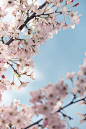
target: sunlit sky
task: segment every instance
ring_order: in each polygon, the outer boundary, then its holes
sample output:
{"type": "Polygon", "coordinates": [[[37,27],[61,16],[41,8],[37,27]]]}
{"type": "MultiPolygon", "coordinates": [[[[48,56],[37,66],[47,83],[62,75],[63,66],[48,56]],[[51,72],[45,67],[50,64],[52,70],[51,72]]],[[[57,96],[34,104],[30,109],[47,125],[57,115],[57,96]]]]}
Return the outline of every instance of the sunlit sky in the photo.
{"type": "MultiPolygon", "coordinates": [[[[15,91],[17,90],[10,91],[9,89],[2,94],[2,99],[3,101],[1,105],[4,104],[7,106],[16,99],[20,99],[20,103],[28,105],[31,103],[29,103],[30,97],[29,92],[31,91],[38,90],[42,87],[47,85],[50,81],[53,84],[61,80],[61,77],[64,77],[65,83],[67,83],[72,89],[72,85],[70,81],[71,80],[67,81],[66,77],[66,73],[75,71],[76,73],[80,70],[79,65],[82,65],[85,57],[84,52],[85,54],[86,48],[86,0],[77,0],[73,1],[76,3],[79,2],[79,6],[76,6],[78,7],[73,9],[75,10],[82,14],[81,18],[80,16],[80,21],[79,25],[76,25],[75,29],[71,30],[64,30],[66,31],[60,30],[62,31],[57,33],[59,34],[54,34],[52,39],[49,39],[45,41],[48,43],[43,43],[45,44],[41,45],[39,51],[40,51],[40,55],[39,52],[34,58],[32,57],[30,58],[34,60],[34,64],[35,74],[36,75],[34,83],[33,81],[25,76],[22,79],[22,80],[30,82],[27,87],[23,90],[15,91]]],[[[69,124],[72,126],[70,127],[77,126],[81,129],[85,129],[86,127],[86,122],[83,124],[79,125],[78,122],[80,120],[78,116],[75,115],[77,112],[86,113],[86,106],[79,106],[73,105],[71,106],[65,109],[65,110],[68,116],[70,116],[75,119],[74,120],[69,122],[69,124]]],[[[6,73],[7,78],[10,80],[12,80],[13,71],[10,67],[6,73]]],[[[3,20],[4,21],[6,21],[10,23],[13,17],[12,16],[10,12],[3,20]]],[[[66,105],[71,99],[71,95],[69,95],[65,101],[64,105],[66,105]]],[[[57,17],[58,21],[64,19],[61,17],[57,17]]],[[[39,0],[37,4],[41,4],[41,0],[39,0]]],[[[18,84],[18,80],[15,78],[17,84],[18,84]]],[[[2,1],[3,0],[0,0],[0,4],[2,1]]],[[[76,80],[76,77],[73,79],[76,80]]]]}

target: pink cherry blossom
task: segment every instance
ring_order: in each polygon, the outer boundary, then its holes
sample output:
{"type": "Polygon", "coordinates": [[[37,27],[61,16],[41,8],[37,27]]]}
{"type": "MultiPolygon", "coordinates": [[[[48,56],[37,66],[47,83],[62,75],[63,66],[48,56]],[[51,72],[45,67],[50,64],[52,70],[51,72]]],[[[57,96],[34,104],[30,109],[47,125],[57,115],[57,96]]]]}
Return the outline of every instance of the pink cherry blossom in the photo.
{"type": "Polygon", "coordinates": [[[4,71],[8,70],[5,68],[5,66],[4,68],[2,64],[0,64],[0,76],[2,76],[4,71]]]}
{"type": "Polygon", "coordinates": [[[72,80],[73,78],[76,74],[75,72],[69,73],[70,72],[66,73],[67,80],[70,79],[72,80]]]}
{"type": "Polygon", "coordinates": [[[86,105],[86,101],[84,100],[81,101],[76,104],[78,105],[82,105],[80,106],[86,105]]]}
{"type": "Polygon", "coordinates": [[[35,103],[37,101],[38,102],[42,102],[41,99],[43,99],[44,95],[43,97],[42,92],[41,90],[38,91],[30,92],[31,97],[32,95],[32,100],[31,98],[30,102],[35,103]]]}
{"type": "Polygon", "coordinates": [[[14,2],[14,0],[3,0],[3,5],[4,9],[9,8],[7,7],[11,7],[15,5],[14,2]]]}
{"type": "Polygon", "coordinates": [[[16,125],[16,128],[22,128],[26,127],[26,122],[27,120],[25,116],[21,116],[20,114],[16,116],[18,117],[14,119],[13,124],[16,125]]]}
{"type": "Polygon", "coordinates": [[[65,30],[68,28],[70,31],[70,25],[65,23],[62,27],[64,31],[65,30]]]}
{"type": "Polygon", "coordinates": [[[86,121],[86,113],[85,115],[80,113],[76,113],[78,116],[79,114],[80,119],[81,118],[83,119],[78,122],[81,124],[86,121]]]}
{"type": "Polygon", "coordinates": [[[13,105],[15,104],[11,103],[9,107],[3,112],[3,117],[4,117],[10,120],[10,122],[13,118],[14,117],[17,115],[18,115],[17,108],[18,107],[13,105]]]}
{"type": "Polygon", "coordinates": [[[63,15],[67,15],[68,14],[67,9],[68,8],[64,7],[62,9],[62,13],[63,15]]]}

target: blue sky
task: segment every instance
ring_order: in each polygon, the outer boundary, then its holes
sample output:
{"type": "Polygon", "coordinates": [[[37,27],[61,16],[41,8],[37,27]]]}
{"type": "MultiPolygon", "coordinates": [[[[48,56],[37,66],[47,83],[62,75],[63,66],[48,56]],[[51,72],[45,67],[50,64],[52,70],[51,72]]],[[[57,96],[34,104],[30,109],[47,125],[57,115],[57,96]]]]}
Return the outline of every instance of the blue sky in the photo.
{"type": "MultiPolygon", "coordinates": [[[[80,70],[79,65],[82,65],[85,57],[84,52],[85,54],[86,48],[86,0],[75,0],[75,3],[79,2],[79,6],[75,7],[77,8],[72,8],[82,14],[81,18],[80,16],[80,21],[79,25],[76,25],[74,30],[68,30],[68,29],[64,31],[62,30],[55,35],[56,34],[54,34],[52,39],[49,39],[45,41],[48,43],[41,45],[39,50],[41,53],[36,55],[36,57],[32,57],[30,58],[34,60],[35,71],[36,77],[34,82],[30,81],[32,80],[24,76],[22,79],[25,81],[29,80],[30,82],[27,87],[23,90],[15,91],[17,90],[10,91],[8,88],[8,91],[5,91],[2,96],[3,103],[0,105],[4,104],[7,106],[15,99],[20,99],[20,102],[23,104],[29,105],[30,96],[29,93],[31,91],[38,90],[42,87],[47,85],[50,81],[53,84],[61,80],[61,77],[64,77],[66,83],[72,88],[72,86],[71,82],[66,80],[66,73],[69,72],[71,73],[73,71],[77,72],[80,70]]],[[[75,115],[77,112],[86,113],[86,106],[79,106],[73,105],[68,108],[65,109],[66,113],[73,118],[74,118],[74,120],[68,123],[73,127],[73,126],[77,126],[81,129],[85,129],[86,127],[86,122],[83,124],[79,125],[78,122],[80,120],[78,116],[75,115]]],[[[6,72],[6,74],[9,80],[12,80],[12,69],[9,68],[9,71],[6,72]]],[[[71,101],[71,95],[69,95],[65,101],[64,105],[71,101]]],[[[12,17],[9,12],[9,23],[12,18],[12,17]]],[[[63,18],[62,17],[58,17],[58,21],[63,20],[63,18]]],[[[8,20],[7,16],[4,20],[4,21],[8,20]]],[[[76,77],[73,79],[76,80],[76,77]]],[[[16,79],[16,83],[18,83],[17,81],[16,79]]]]}

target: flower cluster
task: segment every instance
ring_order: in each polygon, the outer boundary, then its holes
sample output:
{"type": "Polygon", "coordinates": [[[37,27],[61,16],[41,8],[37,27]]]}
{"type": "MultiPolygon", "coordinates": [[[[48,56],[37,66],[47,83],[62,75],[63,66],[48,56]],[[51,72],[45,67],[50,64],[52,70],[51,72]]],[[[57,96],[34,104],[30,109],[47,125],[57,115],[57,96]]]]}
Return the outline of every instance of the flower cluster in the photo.
{"type": "MultiPolygon", "coordinates": [[[[4,9],[11,8],[14,18],[10,24],[6,22],[1,22],[0,31],[1,40],[0,47],[0,76],[6,78],[4,72],[5,71],[6,71],[9,66],[12,68],[16,75],[19,79],[21,86],[18,88],[15,87],[16,89],[20,89],[26,86],[26,82],[25,85],[20,79],[21,76],[24,75],[29,76],[34,82],[34,78],[33,73],[34,71],[30,73],[30,70],[34,68],[33,62],[30,58],[31,56],[35,57],[36,55],[36,53],[40,53],[39,50],[39,46],[44,43],[46,43],[46,39],[51,38],[53,37],[53,33],[57,34],[57,31],[61,31],[62,27],[64,30],[71,27],[73,28],[75,27],[75,23],[79,23],[79,18],[81,15],[81,14],[77,16],[78,11],[74,12],[73,10],[69,11],[68,11],[66,6],[68,5],[72,5],[73,3],[73,1],[69,0],[64,0],[66,1],[60,0],[52,0],[47,1],[41,6],[35,5],[35,3],[30,4],[26,1],[28,0],[4,0],[3,3],[3,5],[4,9]],[[70,19],[71,23],[70,25],[65,22],[67,21],[57,22],[57,18],[58,14],[60,14],[66,17],[68,15],[69,15],[71,20],[70,19]],[[26,36],[30,38],[27,39],[23,38],[24,39],[19,38],[19,34],[22,33],[26,36]],[[54,7],[58,8],[54,11],[55,10],[48,5],[54,3],[53,7],[54,7]],[[5,38],[9,37],[11,39],[6,42],[5,43],[4,36],[5,38]],[[60,10],[62,7],[62,11],[59,12],[59,8],[60,10]],[[15,70],[14,65],[16,65],[16,69],[15,70]],[[64,4],[61,8],[62,3],[64,4]],[[21,71],[24,69],[24,72],[21,71]],[[28,17],[29,15],[29,19],[28,17]],[[23,24],[23,28],[22,26],[23,24]]],[[[1,18],[2,18],[8,14],[3,10],[1,10],[1,18]]],[[[12,85],[14,86],[14,80],[10,83],[11,87],[12,85]]],[[[74,7],[75,7],[75,5],[71,6],[74,7]]]]}
{"type": "Polygon", "coordinates": [[[31,119],[34,114],[33,109],[32,111],[31,107],[27,106],[24,104],[24,105],[19,103],[21,102],[18,100],[14,100],[15,104],[12,103],[14,102],[11,103],[9,107],[5,107],[5,106],[4,104],[1,108],[0,106],[0,128],[6,129],[12,126],[13,129],[14,129],[15,126],[16,128],[17,129],[23,128],[29,125],[31,121],[31,119]],[[22,110],[21,111],[17,111],[17,109],[20,105],[22,108],[22,110]]]}
{"type": "MultiPolygon", "coordinates": [[[[53,37],[53,33],[57,34],[58,31],[61,31],[61,29],[66,30],[67,28],[70,30],[75,28],[75,24],[79,24],[79,18],[81,14],[77,15],[78,11],[75,12],[72,10],[69,11],[68,5],[72,6],[72,8],[76,7],[79,3],[73,4],[73,0],[46,0],[41,6],[35,5],[36,1],[31,4],[28,3],[27,0],[3,0],[3,10],[0,6],[0,19],[4,18],[4,17],[9,13],[5,11],[5,9],[10,8],[14,17],[14,18],[10,24],[6,22],[1,22],[0,27],[0,37],[1,35],[0,44],[0,102],[2,102],[2,94],[7,88],[8,86],[12,91],[15,87],[17,91],[18,90],[22,89],[27,86],[28,82],[24,82],[21,80],[21,76],[24,75],[29,76],[34,82],[34,71],[35,70],[31,71],[34,67],[33,63],[35,62],[29,58],[31,58],[31,56],[35,57],[37,53],[41,53],[39,51],[39,46],[44,43],[46,43],[46,39],[52,38],[53,37]],[[12,68],[14,73],[17,77],[20,83],[19,87],[15,84],[14,77],[12,82],[9,81],[5,75],[4,71],[5,72],[9,66],[12,68]],[[57,20],[58,14],[63,16],[64,20],[65,21],[58,22],[57,20]],[[70,15],[70,20],[71,24],[67,24],[65,18],[69,18],[70,15]],[[23,33],[24,38],[20,38],[21,33],[23,33]],[[54,5],[51,7],[50,3],[54,5]],[[16,68],[13,66],[16,65],[16,68]],[[55,6],[56,10],[54,8],[55,6]],[[61,11],[58,10],[60,9],[61,11]]],[[[16,128],[17,129],[23,128],[28,129],[26,128],[32,127],[32,129],[36,129],[41,126],[43,128],[45,127],[51,129],[66,129],[66,121],[64,120],[64,116],[70,119],[73,119],[62,112],[60,111],[64,108],[74,103],[75,103],[75,99],[77,94],[81,97],[84,97],[79,101],[83,103],[86,104],[85,96],[86,94],[86,78],[84,78],[84,75],[86,75],[86,59],[84,59],[84,63],[81,67],[80,65],[81,71],[77,72],[77,76],[78,80],[75,83],[75,87],[71,89],[71,92],[74,98],[73,99],[69,104],[64,107],[61,105],[63,104],[62,100],[67,97],[68,91],[68,84],[64,84],[64,79],[54,85],[50,83],[46,86],[42,88],[38,91],[30,92],[31,97],[30,102],[34,105],[31,107],[21,104],[20,104],[20,100],[14,100],[15,104],[11,103],[7,108],[4,104],[0,109],[0,128],[7,129],[11,128],[12,129],[16,128]],[[39,121],[33,124],[32,125],[31,120],[34,115],[38,116],[39,114],[43,114],[43,119],[39,120],[39,121]],[[17,110],[20,105],[22,109],[21,111],[17,111],[17,110]],[[43,124],[39,126],[39,122],[41,121],[43,120],[43,124]],[[61,119],[61,114],[63,117],[63,119],[61,119]]],[[[74,77],[76,73],[72,72],[71,74],[69,73],[66,74],[67,79],[70,79],[73,83],[73,77],[74,77]]],[[[86,119],[85,114],[80,122],[81,123],[83,123],[86,119]]],[[[74,127],[70,129],[79,129],[76,127],[74,127]]]]}
{"type": "Polygon", "coordinates": [[[79,71],[78,70],[77,77],[77,81],[75,81],[75,83],[76,87],[72,89],[72,91],[74,94],[78,93],[80,97],[84,97],[82,96],[86,95],[86,77],[85,79],[86,73],[86,58],[84,59],[84,63],[81,67],[80,65],[78,66],[82,69],[79,71]]]}

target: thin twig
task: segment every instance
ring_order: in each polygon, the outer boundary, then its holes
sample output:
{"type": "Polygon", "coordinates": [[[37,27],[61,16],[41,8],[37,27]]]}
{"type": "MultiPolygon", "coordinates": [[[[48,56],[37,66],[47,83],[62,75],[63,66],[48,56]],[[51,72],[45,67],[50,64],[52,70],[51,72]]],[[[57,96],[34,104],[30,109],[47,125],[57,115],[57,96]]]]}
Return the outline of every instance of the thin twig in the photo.
{"type": "Polygon", "coordinates": [[[13,65],[8,62],[6,63],[9,64],[14,71],[15,72],[18,74],[20,73],[16,72],[18,71],[14,69],[13,65]]]}
{"type": "Polygon", "coordinates": [[[40,119],[40,120],[30,125],[23,129],[27,129],[33,126],[33,125],[40,124],[38,123],[44,119],[40,119]]]}

